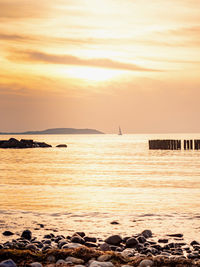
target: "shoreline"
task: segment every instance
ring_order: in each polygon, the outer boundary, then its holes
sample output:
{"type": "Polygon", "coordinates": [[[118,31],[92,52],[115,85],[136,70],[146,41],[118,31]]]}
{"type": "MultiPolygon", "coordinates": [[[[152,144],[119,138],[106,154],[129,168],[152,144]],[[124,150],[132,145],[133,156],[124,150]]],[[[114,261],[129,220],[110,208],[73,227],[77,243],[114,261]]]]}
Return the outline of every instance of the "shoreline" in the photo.
{"type": "MultiPolygon", "coordinates": [[[[139,264],[144,260],[148,260],[154,264],[148,266],[200,266],[200,244],[197,239],[188,244],[184,240],[184,235],[180,233],[175,233],[169,236],[168,239],[163,239],[153,234],[151,230],[145,229],[141,233],[127,236],[121,236],[117,234],[108,236],[105,238],[90,236],[83,232],[77,232],[66,236],[53,233],[44,235],[41,241],[28,230],[24,230],[17,239],[13,239],[4,243],[0,244],[0,261],[11,259],[19,266],[27,266],[35,261],[40,262],[41,266],[48,266],[48,264],[53,264],[50,266],[70,266],[79,265],[92,267],[99,266],[106,267],[119,266],[123,266],[127,265],[132,266],[140,266],[139,264]],[[97,262],[96,265],[91,260],[97,262]],[[58,265],[58,261],[63,264],[58,265]],[[102,262],[107,264],[101,264],[102,262]]],[[[13,237],[12,231],[5,231],[4,236],[13,237]]],[[[45,226],[41,224],[40,227],[42,228],[45,226]]],[[[149,265],[140,265],[144,267],[149,265]]]]}

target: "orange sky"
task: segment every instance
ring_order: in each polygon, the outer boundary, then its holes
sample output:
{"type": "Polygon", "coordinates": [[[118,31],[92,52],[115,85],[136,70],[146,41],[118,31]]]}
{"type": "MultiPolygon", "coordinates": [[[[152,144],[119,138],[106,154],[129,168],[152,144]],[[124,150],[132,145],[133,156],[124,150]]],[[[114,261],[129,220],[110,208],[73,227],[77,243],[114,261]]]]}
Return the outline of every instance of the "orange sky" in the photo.
{"type": "Polygon", "coordinates": [[[200,132],[199,116],[200,112],[200,0],[192,0],[85,0],[0,0],[0,104],[1,124],[0,131],[10,131],[39,130],[57,127],[94,128],[109,133],[117,132],[118,124],[127,133],[188,132],[200,132]]]}

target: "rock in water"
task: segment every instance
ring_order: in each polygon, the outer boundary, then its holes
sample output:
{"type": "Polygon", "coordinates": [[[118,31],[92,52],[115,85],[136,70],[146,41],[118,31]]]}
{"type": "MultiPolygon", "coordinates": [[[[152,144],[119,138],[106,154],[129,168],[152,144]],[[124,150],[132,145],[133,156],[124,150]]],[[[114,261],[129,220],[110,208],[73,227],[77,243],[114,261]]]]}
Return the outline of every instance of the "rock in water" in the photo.
{"type": "Polygon", "coordinates": [[[15,234],[10,231],[4,231],[2,234],[5,236],[10,236],[15,234]]]}
{"type": "Polygon", "coordinates": [[[68,146],[65,144],[60,144],[55,147],[62,148],[66,148],[68,146]]]}
{"type": "Polygon", "coordinates": [[[23,238],[29,240],[31,240],[32,236],[32,232],[29,230],[24,230],[21,236],[23,238]]]}
{"type": "Polygon", "coordinates": [[[1,140],[0,143],[0,148],[14,148],[18,149],[27,148],[46,147],[52,147],[51,145],[47,144],[44,142],[36,142],[32,140],[22,139],[20,141],[14,138],[10,138],[9,140],[1,140]]]}

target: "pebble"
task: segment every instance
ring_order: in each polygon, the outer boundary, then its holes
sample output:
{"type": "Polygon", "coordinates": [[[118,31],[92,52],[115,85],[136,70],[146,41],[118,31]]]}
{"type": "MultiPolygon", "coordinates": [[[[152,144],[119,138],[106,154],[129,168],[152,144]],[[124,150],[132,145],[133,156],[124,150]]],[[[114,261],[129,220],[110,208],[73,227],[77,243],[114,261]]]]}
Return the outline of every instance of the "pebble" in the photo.
{"type": "Polygon", "coordinates": [[[5,236],[9,236],[14,235],[14,233],[10,231],[4,231],[2,234],[5,236]]]}
{"type": "Polygon", "coordinates": [[[31,263],[30,266],[33,267],[42,267],[43,265],[42,264],[38,262],[33,262],[35,263],[31,263]]]}
{"type": "Polygon", "coordinates": [[[183,234],[168,234],[167,236],[171,237],[175,237],[182,238],[183,236],[183,234]]]}
{"type": "Polygon", "coordinates": [[[109,245],[110,244],[104,243],[103,242],[100,246],[100,250],[105,251],[110,251],[111,249],[109,245]]]}
{"type": "Polygon", "coordinates": [[[66,261],[62,259],[60,259],[56,262],[56,266],[62,265],[67,263],[66,262],[66,261]]]}
{"type": "Polygon", "coordinates": [[[81,247],[82,245],[78,243],[69,243],[65,245],[66,247],[64,248],[73,248],[71,249],[81,247]]]}
{"type": "Polygon", "coordinates": [[[153,261],[151,260],[142,260],[139,265],[139,267],[149,267],[153,266],[153,261]]]}
{"type": "Polygon", "coordinates": [[[97,258],[97,261],[103,262],[108,261],[112,258],[112,256],[108,254],[104,255],[102,255],[97,258]]]}
{"type": "Polygon", "coordinates": [[[11,259],[7,259],[9,260],[5,260],[1,262],[0,263],[0,267],[17,267],[17,266],[13,260],[11,259]]]}
{"type": "Polygon", "coordinates": [[[126,241],[126,245],[128,248],[132,248],[137,246],[138,244],[138,242],[136,238],[132,237],[130,238],[126,241]]]}
{"type": "Polygon", "coordinates": [[[83,264],[84,262],[84,260],[77,258],[69,256],[65,259],[66,262],[70,262],[74,264],[83,264]]]}
{"type": "Polygon", "coordinates": [[[109,223],[113,225],[118,225],[120,223],[116,221],[112,221],[112,222],[109,223]]]}
{"type": "Polygon", "coordinates": [[[109,236],[105,241],[107,243],[111,245],[119,245],[122,241],[122,237],[119,235],[111,235],[113,236],[109,236]]]}
{"type": "Polygon", "coordinates": [[[31,240],[32,236],[32,232],[29,230],[24,230],[21,236],[23,238],[29,240],[31,240]]]}
{"type": "Polygon", "coordinates": [[[114,267],[113,263],[111,262],[103,262],[95,261],[96,260],[92,261],[89,265],[89,267],[114,267]]]}
{"type": "Polygon", "coordinates": [[[83,238],[85,242],[89,242],[96,243],[97,242],[97,238],[95,237],[90,237],[86,236],[83,238]]]}
{"type": "Polygon", "coordinates": [[[73,236],[72,235],[71,241],[72,243],[76,243],[83,244],[85,243],[85,241],[81,236],[77,235],[73,236]]]}
{"type": "Polygon", "coordinates": [[[158,242],[161,243],[168,243],[168,239],[158,239],[158,242]]]}
{"type": "Polygon", "coordinates": [[[150,230],[144,230],[141,234],[146,238],[148,238],[152,237],[152,231],[150,230]]]}

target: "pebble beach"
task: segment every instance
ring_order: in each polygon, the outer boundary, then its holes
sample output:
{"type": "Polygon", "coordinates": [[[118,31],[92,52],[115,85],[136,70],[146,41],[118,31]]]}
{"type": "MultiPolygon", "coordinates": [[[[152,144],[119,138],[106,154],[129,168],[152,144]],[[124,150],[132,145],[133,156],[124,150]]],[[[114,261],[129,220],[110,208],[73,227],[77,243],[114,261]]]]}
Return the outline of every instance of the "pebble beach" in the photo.
{"type": "MultiPolygon", "coordinates": [[[[33,266],[31,267],[54,266],[64,266],[91,267],[136,266],[140,267],[157,266],[200,266],[200,243],[195,239],[189,244],[185,242],[183,233],[166,234],[166,238],[162,239],[154,235],[151,230],[146,229],[139,233],[127,236],[115,235],[111,235],[104,239],[96,236],[89,236],[84,232],[75,232],[72,236],[56,235],[55,233],[45,234],[41,240],[33,235],[29,229],[23,231],[18,238],[12,239],[14,233],[8,230],[1,233],[5,237],[10,238],[10,240],[0,244],[0,267],[33,266]]],[[[40,223],[39,227],[43,228],[45,226],[40,223]]],[[[112,222],[112,224],[117,224],[117,222],[112,222]]]]}

